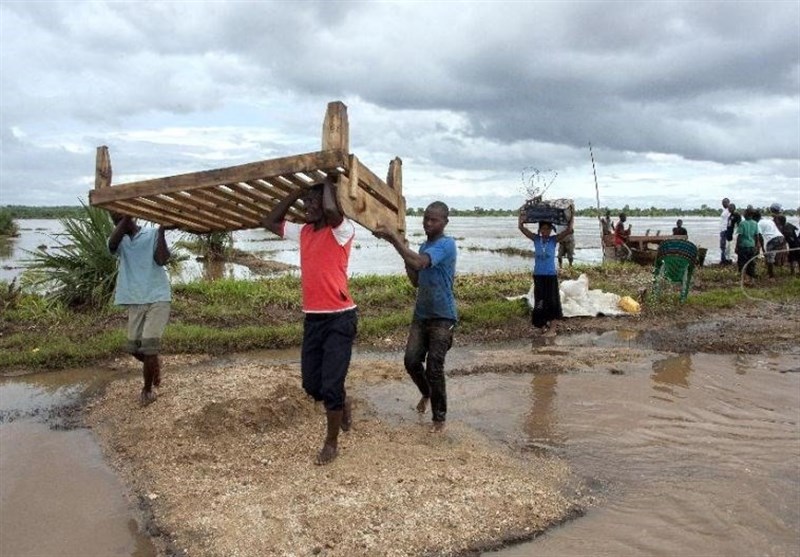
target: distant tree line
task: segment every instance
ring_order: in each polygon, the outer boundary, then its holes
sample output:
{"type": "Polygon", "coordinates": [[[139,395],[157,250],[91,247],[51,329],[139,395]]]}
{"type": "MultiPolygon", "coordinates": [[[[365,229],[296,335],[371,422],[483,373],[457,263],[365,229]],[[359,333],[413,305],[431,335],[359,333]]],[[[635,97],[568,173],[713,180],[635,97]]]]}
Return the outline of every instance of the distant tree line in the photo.
{"type": "MultiPolygon", "coordinates": [[[[599,212],[596,207],[576,208],[576,216],[593,217],[602,216],[608,210],[615,218],[621,211],[632,217],[696,216],[719,216],[721,208],[703,205],[698,208],[686,209],[677,207],[669,208],[633,208],[627,205],[621,208],[602,207],[599,212]]],[[[33,206],[9,205],[0,208],[4,214],[12,219],[50,219],[75,218],[81,216],[85,210],[80,206],[33,206]]],[[[496,209],[476,206],[471,209],[450,208],[450,216],[515,216],[519,213],[517,209],[496,209]]],[[[407,216],[422,216],[424,212],[423,206],[415,208],[408,208],[406,212],[407,216]]],[[[796,214],[796,209],[790,209],[786,208],[784,213],[791,216],[796,214]]],[[[762,214],[769,214],[768,207],[761,208],[762,214]]]]}
{"type": "Polygon", "coordinates": [[[16,219],[50,219],[73,218],[81,216],[86,211],[80,206],[33,206],[9,205],[2,208],[10,214],[11,218],[16,219]]]}
{"type": "MultiPolygon", "coordinates": [[[[595,217],[604,215],[608,211],[614,217],[623,212],[629,217],[655,217],[678,216],[703,216],[707,217],[720,215],[721,208],[708,207],[705,203],[698,208],[686,209],[677,207],[669,208],[659,208],[655,207],[645,208],[632,208],[627,204],[621,208],[602,207],[599,211],[596,207],[591,207],[576,209],[576,215],[584,217],[595,217]]],[[[472,209],[464,209],[450,208],[450,216],[518,216],[518,209],[488,209],[476,206],[472,209]]],[[[406,212],[407,216],[423,216],[424,208],[418,207],[416,208],[408,208],[406,212]]],[[[798,212],[793,209],[784,209],[784,215],[794,215],[798,212]]],[[[764,214],[770,214],[767,207],[757,208],[764,214]]]]}

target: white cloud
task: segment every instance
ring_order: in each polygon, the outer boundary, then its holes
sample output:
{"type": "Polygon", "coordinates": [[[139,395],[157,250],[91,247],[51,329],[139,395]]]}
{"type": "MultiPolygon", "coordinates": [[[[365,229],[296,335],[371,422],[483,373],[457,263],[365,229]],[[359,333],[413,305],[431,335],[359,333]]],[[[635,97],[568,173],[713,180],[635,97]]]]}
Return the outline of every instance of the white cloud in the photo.
{"type": "Polygon", "coordinates": [[[800,6],[795,2],[678,3],[656,2],[507,2],[306,2],[107,3],[103,2],[0,3],[0,203],[74,203],[93,183],[95,146],[109,144],[116,177],[167,175],[316,150],[326,102],[339,98],[349,105],[352,150],[380,176],[393,156],[403,157],[405,192],[412,202],[434,192],[466,205],[479,198],[510,207],[518,203],[520,171],[526,167],[558,170],[557,193],[594,205],[594,183],[587,145],[593,143],[603,204],[716,204],[720,196],[743,197],[756,204],[776,199],[790,207],[800,202],[800,6]]]}

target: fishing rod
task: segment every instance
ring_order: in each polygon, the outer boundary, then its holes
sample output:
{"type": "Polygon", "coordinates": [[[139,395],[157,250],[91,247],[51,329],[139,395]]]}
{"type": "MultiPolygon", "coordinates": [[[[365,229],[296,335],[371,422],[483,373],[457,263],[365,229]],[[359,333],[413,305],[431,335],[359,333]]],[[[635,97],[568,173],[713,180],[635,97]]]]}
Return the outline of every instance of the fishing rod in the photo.
{"type": "Polygon", "coordinates": [[[605,252],[603,242],[603,237],[604,229],[601,217],[601,213],[599,197],[599,189],[596,172],[595,161],[593,155],[592,147],[589,141],[589,147],[593,170],[596,195],[598,222],[600,229],[601,252],[603,255],[603,260],[605,260],[605,252]]]}

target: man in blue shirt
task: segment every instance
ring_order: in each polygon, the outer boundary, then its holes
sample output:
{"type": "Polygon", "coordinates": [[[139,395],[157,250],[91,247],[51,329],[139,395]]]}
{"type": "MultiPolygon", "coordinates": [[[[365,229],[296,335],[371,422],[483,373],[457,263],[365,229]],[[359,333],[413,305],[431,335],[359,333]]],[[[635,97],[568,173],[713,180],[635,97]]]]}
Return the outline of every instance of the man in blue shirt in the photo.
{"type": "Polygon", "coordinates": [[[126,307],[128,315],[127,342],[127,351],[143,364],[144,385],[140,397],[141,405],[148,405],[157,397],[151,388],[160,386],[161,380],[159,356],[161,339],[170,314],[171,289],[165,266],[170,256],[164,234],[166,228],[162,226],[157,229],[139,227],[132,217],[111,213],[115,228],[108,240],[109,250],[119,261],[114,303],[126,307]]]}
{"type": "Polygon", "coordinates": [[[422,225],[428,239],[420,246],[418,254],[409,248],[405,241],[393,231],[383,226],[378,226],[374,232],[375,236],[388,240],[404,260],[407,276],[417,290],[416,302],[405,353],[404,366],[422,395],[417,407],[417,412],[424,413],[430,401],[433,421],[433,432],[444,431],[447,406],[444,366],[446,353],[452,345],[453,333],[457,318],[457,313],[453,289],[457,252],[454,239],[443,234],[448,221],[449,209],[443,202],[435,201],[425,209],[422,225]]]}

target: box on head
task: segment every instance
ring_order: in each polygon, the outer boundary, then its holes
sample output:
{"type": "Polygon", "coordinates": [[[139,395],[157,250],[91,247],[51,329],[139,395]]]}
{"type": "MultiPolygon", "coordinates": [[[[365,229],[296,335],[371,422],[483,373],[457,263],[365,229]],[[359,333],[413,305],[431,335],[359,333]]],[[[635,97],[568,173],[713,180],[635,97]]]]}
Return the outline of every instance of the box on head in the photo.
{"type": "Polygon", "coordinates": [[[522,209],[525,223],[537,223],[543,221],[550,222],[555,225],[559,225],[563,226],[568,224],[572,216],[573,208],[573,200],[564,198],[549,200],[542,200],[541,197],[535,197],[526,201],[522,209]]]}

